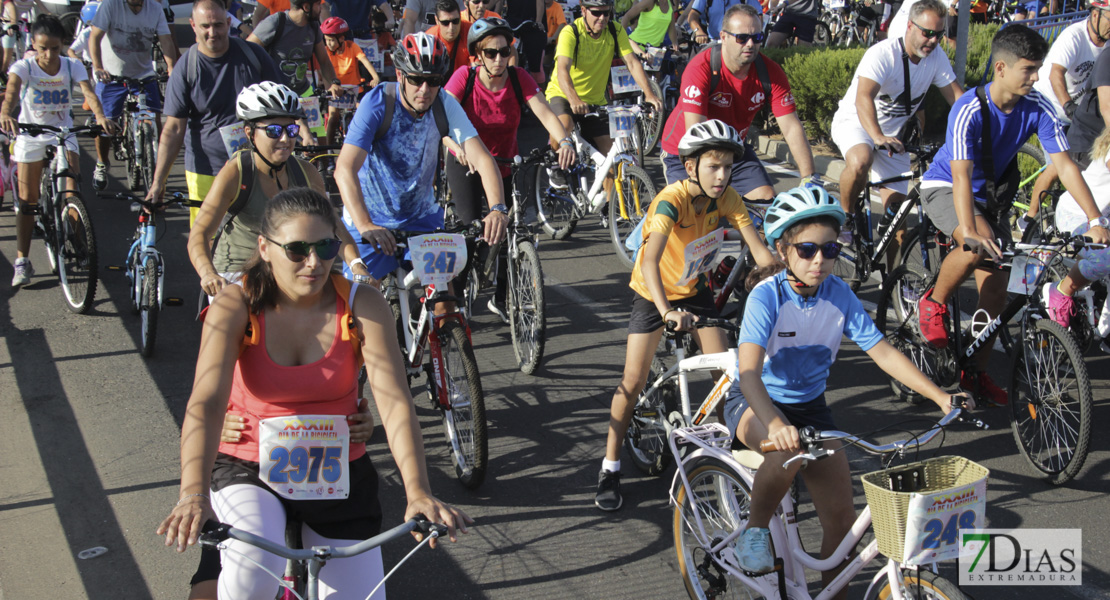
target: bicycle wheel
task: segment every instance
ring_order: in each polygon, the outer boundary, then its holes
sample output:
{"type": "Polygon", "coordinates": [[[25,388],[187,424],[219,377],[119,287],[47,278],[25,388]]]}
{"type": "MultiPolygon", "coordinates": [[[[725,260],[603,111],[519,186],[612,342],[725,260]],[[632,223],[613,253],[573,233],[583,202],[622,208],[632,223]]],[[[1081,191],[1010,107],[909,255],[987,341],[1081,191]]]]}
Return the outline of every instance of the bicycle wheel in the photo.
{"type": "MultiPolygon", "coordinates": [[[[127,180],[130,191],[138,191],[142,189],[143,181],[143,177],[141,161],[141,140],[138,133],[133,129],[125,129],[124,132],[126,137],[123,144],[127,159],[127,180]]],[[[131,128],[138,127],[141,125],[129,120],[131,128]]]]}
{"type": "Polygon", "coordinates": [[[1049,319],[1038,319],[1029,324],[1022,343],[1015,346],[1009,394],[1012,430],[1021,453],[1035,469],[1053,484],[1060,485],[1073,479],[1081,469],[1087,457],[1090,434],[1092,406],[1091,384],[1078,345],[1068,332],[1049,319]]]}
{"type": "Polygon", "coordinates": [[[443,412],[444,426],[455,464],[456,475],[465,488],[474,489],[483,482],[487,468],[488,450],[484,398],[477,366],[470,341],[464,328],[457,321],[446,320],[438,331],[451,408],[443,412]]]}
{"type": "MultiPolygon", "coordinates": [[[[863,229],[857,225],[854,229],[852,244],[844,246],[841,253],[834,263],[832,274],[837,276],[850,286],[853,292],[858,291],[862,283],[859,265],[862,260],[867,260],[862,257],[862,241],[859,232],[863,229]]],[[[857,214],[857,219],[862,219],[866,216],[861,212],[857,214]]]]}
{"type": "Polygon", "coordinates": [[[147,256],[143,265],[140,301],[141,341],[141,353],[143,357],[150,357],[153,351],[157,328],[157,320],[160,309],[158,282],[158,265],[155,256],[147,256]]]}
{"type": "MultiPolygon", "coordinates": [[[[642,129],[643,133],[641,140],[641,151],[643,156],[650,154],[657,148],[664,124],[665,115],[662,110],[653,110],[651,118],[643,117],[637,120],[643,123],[642,129]]],[[[658,98],[663,99],[664,94],[658,82],[654,78],[648,77],[648,85],[654,95],[658,98]]],[[[641,156],[640,166],[645,166],[641,156]]]]}
{"type": "MultiPolygon", "coordinates": [[[[931,571],[925,570],[900,569],[902,578],[900,589],[902,598],[938,600],[964,600],[968,598],[956,585],[931,571]]],[[[883,585],[872,589],[866,600],[886,600],[894,595],[888,577],[880,579],[883,585]]]]}
{"type": "Polygon", "coordinates": [[[76,12],[68,12],[60,16],[59,19],[65,31],[65,35],[62,40],[63,45],[68,46],[74,41],[75,33],[81,22],[80,13],[76,12]]]}
{"type": "Polygon", "coordinates": [[[73,312],[84,314],[91,308],[97,286],[97,255],[95,239],[91,220],[82,201],[78,196],[70,194],[66,199],[61,211],[61,221],[58,225],[58,238],[60,242],[57,256],[58,272],[67,308],[73,312]]]}
{"type": "MultiPolygon", "coordinates": [[[[679,568],[690,598],[698,600],[759,597],[756,593],[729,576],[722,563],[730,563],[735,567],[735,557],[712,553],[710,549],[731,533],[745,526],[750,512],[751,491],[749,485],[729,466],[714,457],[706,457],[687,464],[686,471],[690,487],[680,487],[676,496],[673,517],[673,533],[679,568]]],[[[732,554],[731,546],[726,546],[722,552],[732,554]]]]}
{"type": "MultiPolygon", "coordinates": [[[[928,377],[939,385],[948,385],[942,381],[947,377],[941,377],[940,361],[937,350],[933,348],[921,337],[918,316],[918,303],[930,287],[932,279],[917,268],[909,265],[900,265],[884,281],[876,312],[875,324],[889,343],[906,356],[928,377]]],[[[921,404],[925,399],[892,377],[890,383],[892,392],[899,398],[913,404],[921,404]]]]}
{"type": "Polygon", "coordinates": [[[615,180],[609,194],[609,225],[611,240],[617,255],[625,265],[630,268],[634,265],[634,253],[625,246],[628,237],[646,215],[651,202],[657,194],[650,176],[640,167],[627,163],[620,166],[623,174],[619,181],[615,180]],[[622,200],[625,214],[621,214],[622,200]]]}
{"type": "MultiPolygon", "coordinates": [[[[49,175],[45,168],[40,185],[40,197],[38,211],[35,224],[35,230],[41,235],[50,266],[49,268],[52,275],[58,275],[58,262],[56,248],[58,241],[56,230],[57,226],[54,222],[54,211],[53,207],[54,197],[53,179],[49,175]]],[[[12,191],[18,191],[17,187],[12,191]]]]}
{"type": "MultiPolygon", "coordinates": [[[[576,205],[575,199],[569,189],[556,189],[551,186],[547,173],[547,169],[542,167],[536,169],[535,184],[535,198],[539,223],[544,231],[554,239],[559,240],[565,239],[573,233],[580,215],[576,205]]],[[[572,177],[573,173],[567,173],[566,177],[572,177]]]]}
{"type": "Polygon", "coordinates": [[[921,239],[923,232],[921,226],[914,226],[908,228],[904,235],[900,250],[899,265],[905,265],[922,273],[938,273],[942,259],[939,246],[934,235],[926,235],[925,241],[921,239]]]}
{"type": "Polygon", "coordinates": [[[509,266],[508,299],[512,342],[519,367],[525,374],[533,374],[542,360],[545,342],[545,302],[543,276],[537,250],[530,240],[519,240],[516,255],[512,258],[509,266]]]}
{"type": "MultiPolygon", "coordinates": [[[[678,393],[676,384],[672,378],[653,390],[649,389],[642,392],[634,408],[633,415],[624,439],[624,445],[634,465],[643,473],[654,476],[662,474],[669,465],[672,459],[667,443],[667,416],[678,409],[678,393]]],[[[656,356],[653,360],[648,384],[653,382],[667,370],[660,358],[656,356]]]]}
{"type": "Polygon", "coordinates": [[[153,124],[149,122],[145,122],[140,125],[140,136],[139,156],[140,170],[142,177],[142,183],[148,191],[154,183],[154,174],[157,158],[157,149],[158,139],[153,124]]]}
{"type": "Polygon", "coordinates": [[[832,38],[832,34],[828,25],[823,22],[817,22],[813,37],[813,45],[823,47],[828,46],[832,38]]]}

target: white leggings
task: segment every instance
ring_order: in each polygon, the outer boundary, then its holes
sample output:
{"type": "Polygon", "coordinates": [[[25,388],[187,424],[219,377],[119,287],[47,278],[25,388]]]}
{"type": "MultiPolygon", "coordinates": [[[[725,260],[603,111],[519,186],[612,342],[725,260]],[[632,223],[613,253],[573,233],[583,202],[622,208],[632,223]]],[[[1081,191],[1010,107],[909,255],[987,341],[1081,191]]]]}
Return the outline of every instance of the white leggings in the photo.
{"type": "MultiPolygon", "coordinates": [[[[240,484],[226,487],[212,494],[213,507],[220,521],[281,544],[285,543],[286,513],[278,498],[268,490],[250,484],[240,484]]],[[[245,558],[244,554],[279,576],[283,574],[287,562],[283,559],[243,542],[228,540],[229,549],[221,552],[222,569],[218,584],[219,600],[273,600],[279,585],[270,575],[245,558]]],[[[320,572],[320,598],[329,600],[364,599],[384,576],[380,547],[357,556],[329,561],[320,572]]],[[[306,525],[302,529],[302,543],[305,548],[316,546],[347,546],[359,540],[340,540],[325,538],[306,525]]],[[[373,600],[386,600],[384,586],[373,596],[373,600]]]]}

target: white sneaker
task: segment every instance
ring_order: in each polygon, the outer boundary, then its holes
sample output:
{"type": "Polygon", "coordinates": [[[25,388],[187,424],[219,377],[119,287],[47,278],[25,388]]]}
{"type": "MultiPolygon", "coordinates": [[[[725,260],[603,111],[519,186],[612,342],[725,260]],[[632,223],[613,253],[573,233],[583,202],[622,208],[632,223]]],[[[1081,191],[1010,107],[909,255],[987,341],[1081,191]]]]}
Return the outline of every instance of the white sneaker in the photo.
{"type": "Polygon", "coordinates": [[[108,172],[108,168],[106,164],[98,162],[94,168],[93,179],[94,188],[97,190],[102,190],[106,189],[108,182],[107,178],[108,172]]]}
{"type": "Polygon", "coordinates": [[[770,572],[774,566],[774,562],[769,545],[769,529],[748,527],[741,535],[734,549],[740,567],[746,571],[758,574],[770,572]]]}
{"type": "Polygon", "coordinates": [[[560,169],[549,167],[547,169],[547,174],[550,186],[557,189],[567,189],[568,186],[565,172],[560,169]]]}
{"type": "Polygon", "coordinates": [[[494,314],[500,318],[505,324],[509,324],[509,318],[504,308],[493,299],[490,299],[487,304],[487,308],[494,314]]]}
{"type": "Polygon", "coordinates": [[[23,286],[28,283],[34,274],[34,270],[31,262],[29,258],[26,257],[22,258],[17,258],[14,265],[14,275],[12,281],[12,288],[23,286]]]}

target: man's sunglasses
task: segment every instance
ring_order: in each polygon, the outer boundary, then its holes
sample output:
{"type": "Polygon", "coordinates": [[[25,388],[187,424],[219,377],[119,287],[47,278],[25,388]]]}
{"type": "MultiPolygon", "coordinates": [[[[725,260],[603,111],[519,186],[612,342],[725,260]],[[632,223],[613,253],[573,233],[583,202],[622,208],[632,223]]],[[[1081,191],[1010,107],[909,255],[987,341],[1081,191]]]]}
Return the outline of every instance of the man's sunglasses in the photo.
{"type": "Polygon", "coordinates": [[[589,13],[596,18],[605,17],[612,17],[612,10],[608,9],[587,9],[589,13]]]}
{"type": "Polygon", "coordinates": [[[765,33],[759,32],[754,34],[734,33],[721,30],[721,33],[727,35],[731,36],[741,45],[746,45],[750,39],[752,41],[756,44],[762,44],[765,38],[765,33]]]}
{"type": "Polygon", "coordinates": [[[497,0],[470,0],[468,1],[472,4],[479,5],[491,5],[497,0]]]}
{"type": "Polygon", "coordinates": [[[282,137],[283,133],[286,133],[290,139],[294,139],[298,136],[300,129],[300,125],[296,123],[292,123],[287,125],[273,124],[262,126],[262,128],[270,139],[278,140],[282,137]]]}
{"type": "Polygon", "coordinates": [[[442,19],[438,20],[440,25],[445,26],[452,25],[458,25],[461,21],[461,17],[457,18],[451,19],[442,19]]]}
{"type": "Polygon", "coordinates": [[[944,33],[943,30],[935,30],[927,29],[911,21],[912,24],[919,29],[925,38],[928,39],[938,38],[944,33]]]}
{"type": "Polygon", "coordinates": [[[497,49],[491,48],[483,48],[482,51],[483,55],[488,59],[494,59],[498,56],[505,58],[510,56],[512,53],[512,49],[508,45],[497,49]]]}
{"type": "Polygon", "coordinates": [[[330,238],[323,239],[316,242],[295,241],[290,243],[282,244],[268,237],[264,236],[266,240],[284,249],[286,256],[290,261],[298,263],[307,260],[310,250],[314,249],[316,254],[320,260],[330,260],[335,258],[339,252],[342,243],[340,239],[330,238]]]}
{"type": "Polygon", "coordinates": [[[440,87],[443,83],[443,77],[438,75],[416,76],[410,75],[406,75],[406,80],[413,86],[418,88],[426,84],[430,87],[440,87]]]}
{"type": "Polygon", "coordinates": [[[824,259],[835,259],[840,255],[842,247],[840,243],[834,241],[821,245],[811,242],[797,243],[791,244],[795,249],[799,257],[806,260],[812,259],[816,254],[819,249],[824,259]]]}

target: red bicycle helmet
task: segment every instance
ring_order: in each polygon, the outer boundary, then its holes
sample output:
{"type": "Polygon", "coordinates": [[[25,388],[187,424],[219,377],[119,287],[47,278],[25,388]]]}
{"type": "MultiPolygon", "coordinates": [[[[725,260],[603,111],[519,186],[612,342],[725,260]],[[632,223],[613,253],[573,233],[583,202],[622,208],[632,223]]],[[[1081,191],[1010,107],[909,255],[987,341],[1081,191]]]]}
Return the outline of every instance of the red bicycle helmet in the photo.
{"type": "Polygon", "coordinates": [[[323,35],[342,36],[348,33],[349,29],[348,23],[343,19],[339,17],[330,17],[321,24],[321,31],[323,35]]]}
{"type": "Polygon", "coordinates": [[[407,35],[403,40],[394,50],[393,57],[395,67],[407,75],[435,75],[444,76],[449,73],[452,65],[446,48],[443,43],[434,36],[421,32],[407,35]]]}
{"type": "Polygon", "coordinates": [[[1090,8],[1096,8],[1105,10],[1110,8],[1110,0],[1090,0],[1089,5],[1090,8]]]}

